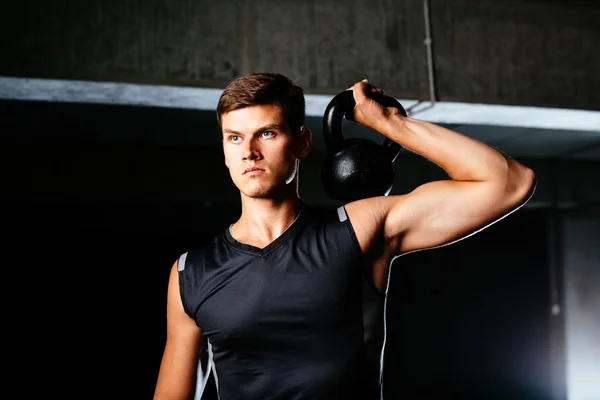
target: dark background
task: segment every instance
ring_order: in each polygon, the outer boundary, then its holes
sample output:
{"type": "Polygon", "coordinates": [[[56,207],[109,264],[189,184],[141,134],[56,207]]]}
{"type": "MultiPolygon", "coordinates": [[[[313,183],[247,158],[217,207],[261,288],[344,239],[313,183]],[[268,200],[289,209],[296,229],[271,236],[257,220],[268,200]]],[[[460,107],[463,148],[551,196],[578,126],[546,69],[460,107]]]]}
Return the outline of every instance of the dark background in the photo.
{"type": "MultiPolygon", "coordinates": [[[[219,200],[218,189],[205,193],[212,180],[222,179],[221,185],[227,188],[227,175],[219,148],[163,144],[143,139],[127,139],[126,133],[133,129],[152,139],[174,119],[181,125],[195,123],[194,111],[144,109],[74,104],[2,102],[0,107],[3,135],[0,159],[4,192],[2,203],[5,265],[9,278],[4,285],[12,293],[10,310],[24,309],[14,315],[13,333],[30,343],[18,353],[26,371],[29,356],[45,366],[32,377],[46,392],[59,394],[74,390],[123,398],[151,398],[164,345],[166,289],[170,267],[179,255],[232,223],[239,212],[239,203],[219,200]],[[195,202],[183,200],[204,194],[208,200],[195,202]]],[[[549,399],[549,292],[545,212],[523,208],[473,237],[450,246],[406,255],[394,261],[388,308],[388,341],[386,351],[385,390],[389,398],[505,398],[549,399]]]]}

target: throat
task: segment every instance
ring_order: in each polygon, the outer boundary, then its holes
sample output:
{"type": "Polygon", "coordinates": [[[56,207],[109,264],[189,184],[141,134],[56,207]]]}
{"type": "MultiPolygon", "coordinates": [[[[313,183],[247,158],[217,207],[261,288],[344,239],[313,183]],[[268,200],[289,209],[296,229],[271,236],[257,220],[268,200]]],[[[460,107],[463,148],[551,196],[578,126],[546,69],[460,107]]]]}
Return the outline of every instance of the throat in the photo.
{"type": "Polygon", "coordinates": [[[263,249],[273,242],[277,238],[268,239],[257,237],[235,236],[232,230],[230,225],[229,232],[232,238],[237,242],[241,244],[263,249]]]}
{"type": "Polygon", "coordinates": [[[245,224],[242,219],[235,223],[229,226],[229,234],[236,242],[262,249],[268,246],[280,237],[291,228],[298,219],[302,213],[302,211],[300,211],[293,221],[285,226],[281,226],[274,230],[272,225],[270,228],[268,225],[262,226],[245,224]]]}

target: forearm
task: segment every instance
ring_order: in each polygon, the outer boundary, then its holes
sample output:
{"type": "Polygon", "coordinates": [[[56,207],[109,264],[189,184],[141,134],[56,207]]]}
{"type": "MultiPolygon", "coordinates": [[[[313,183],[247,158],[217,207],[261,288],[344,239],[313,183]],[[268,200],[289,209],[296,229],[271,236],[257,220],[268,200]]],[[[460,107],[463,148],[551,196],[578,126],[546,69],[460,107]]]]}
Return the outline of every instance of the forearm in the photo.
{"type": "Polygon", "coordinates": [[[409,150],[421,155],[437,164],[447,172],[452,179],[463,181],[492,181],[505,180],[510,176],[513,169],[519,169],[524,167],[495,149],[481,142],[443,127],[423,121],[397,115],[387,120],[380,130],[380,132],[409,150]]]}
{"type": "Polygon", "coordinates": [[[194,386],[195,380],[194,369],[185,363],[179,365],[175,356],[174,352],[167,348],[163,357],[160,368],[154,395],[153,400],[186,400],[191,399],[194,393],[194,386]]]}

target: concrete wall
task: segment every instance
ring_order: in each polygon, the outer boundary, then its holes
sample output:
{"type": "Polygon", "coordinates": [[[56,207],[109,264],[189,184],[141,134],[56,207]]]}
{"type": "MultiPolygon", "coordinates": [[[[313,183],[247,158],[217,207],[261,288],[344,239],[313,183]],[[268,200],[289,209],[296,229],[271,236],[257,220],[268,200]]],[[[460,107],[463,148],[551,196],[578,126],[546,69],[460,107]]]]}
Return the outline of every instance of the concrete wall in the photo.
{"type": "MultiPolygon", "coordinates": [[[[365,77],[387,88],[389,93],[399,98],[429,99],[429,89],[423,6],[422,0],[329,0],[283,1],[261,0],[250,2],[239,0],[206,1],[162,0],[85,1],[67,0],[43,3],[24,0],[6,5],[0,18],[0,75],[110,81],[143,82],[190,86],[221,87],[234,77],[253,71],[274,70],[284,73],[312,92],[336,92],[365,77]]],[[[437,94],[441,100],[600,109],[600,81],[596,72],[600,57],[595,47],[600,37],[597,2],[524,0],[500,1],[489,0],[431,1],[430,15],[437,94]]]]}
{"type": "Polygon", "coordinates": [[[597,21],[600,10],[600,3],[581,1],[510,0],[506,1],[484,0],[475,1],[460,0],[456,1],[432,1],[436,70],[440,96],[446,100],[457,99],[470,99],[483,102],[523,104],[572,108],[585,108],[598,109],[600,97],[596,91],[600,82],[596,72],[599,59],[597,55],[592,55],[600,37],[600,26],[597,21]]]}

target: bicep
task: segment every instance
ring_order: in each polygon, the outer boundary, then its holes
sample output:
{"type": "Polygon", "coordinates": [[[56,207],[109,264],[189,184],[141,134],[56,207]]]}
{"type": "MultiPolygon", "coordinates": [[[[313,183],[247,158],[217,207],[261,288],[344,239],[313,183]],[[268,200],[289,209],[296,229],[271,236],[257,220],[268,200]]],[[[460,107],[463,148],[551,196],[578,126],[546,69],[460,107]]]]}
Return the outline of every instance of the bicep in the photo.
{"type": "Polygon", "coordinates": [[[167,298],[167,327],[166,342],[155,392],[155,399],[166,398],[188,398],[193,393],[199,354],[202,348],[202,332],[193,319],[185,313],[179,290],[179,280],[176,262],[171,269],[169,280],[167,298]]]}
{"type": "Polygon", "coordinates": [[[525,201],[519,198],[522,194],[512,191],[508,191],[501,187],[484,182],[473,182],[448,180],[425,183],[407,195],[400,196],[396,201],[389,199],[389,212],[386,218],[384,229],[384,235],[388,237],[397,237],[394,253],[401,254],[412,251],[436,247],[454,242],[488,226],[512,211],[525,201]]]}

